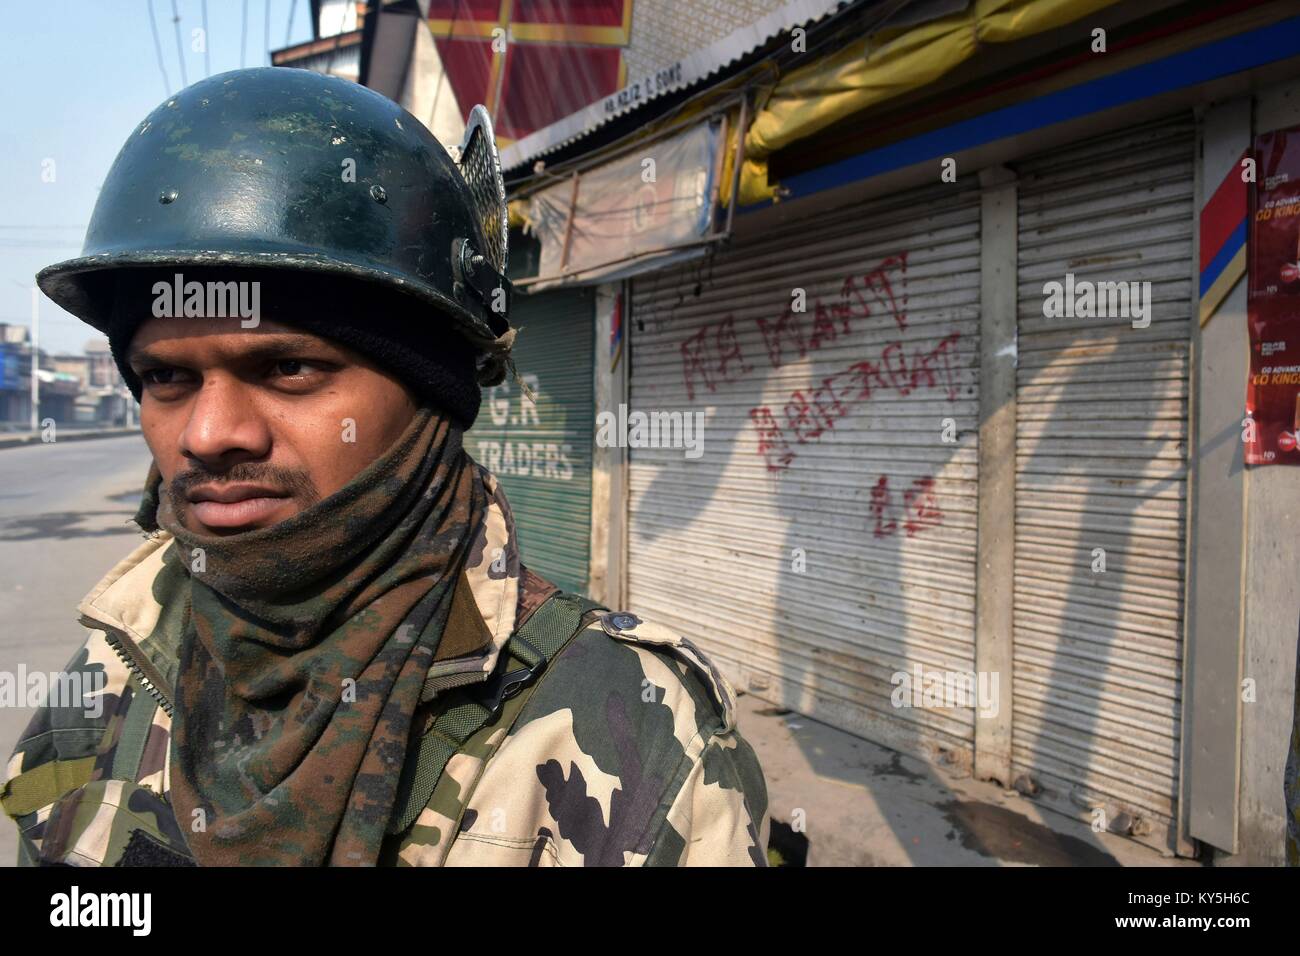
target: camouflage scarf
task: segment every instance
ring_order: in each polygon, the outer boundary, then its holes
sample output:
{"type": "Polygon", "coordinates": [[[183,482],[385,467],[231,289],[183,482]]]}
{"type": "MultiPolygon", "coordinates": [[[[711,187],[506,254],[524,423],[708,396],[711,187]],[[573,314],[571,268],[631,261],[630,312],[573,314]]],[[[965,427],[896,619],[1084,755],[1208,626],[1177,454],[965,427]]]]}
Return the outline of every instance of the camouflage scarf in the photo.
{"type": "Polygon", "coordinates": [[[204,865],[374,865],[391,812],[416,706],[448,618],[455,584],[487,505],[487,491],[462,446],[460,427],[423,409],[391,449],[335,494],[276,526],[227,537],[197,536],[179,524],[166,494],[162,493],[156,521],[173,534],[188,575],[190,608],[180,647],[171,755],[172,797],[177,819],[198,862],[204,865]]]}

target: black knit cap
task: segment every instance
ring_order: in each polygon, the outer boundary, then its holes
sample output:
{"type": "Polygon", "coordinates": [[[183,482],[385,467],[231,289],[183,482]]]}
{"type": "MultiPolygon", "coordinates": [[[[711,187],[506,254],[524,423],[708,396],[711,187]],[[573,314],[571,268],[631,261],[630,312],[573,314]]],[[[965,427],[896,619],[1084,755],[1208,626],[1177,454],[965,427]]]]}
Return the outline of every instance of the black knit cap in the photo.
{"type": "MultiPolygon", "coordinates": [[[[112,315],[106,330],[115,362],[132,393],[139,401],[143,385],[128,363],[129,346],[141,325],[154,318],[155,283],[174,287],[178,272],[183,286],[192,283],[258,282],[258,317],[331,339],[369,358],[401,379],[410,389],[468,430],[474,423],[481,403],[481,390],[476,377],[476,353],[472,345],[426,303],[385,286],[344,277],[270,269],[182,267],[166,269],[127,269],[115,275],[112,315]]],[[[184,301],[175,305],[173,316],[158,321],[201,324],[205,317],[185,317],[181,309],[184,301]]]]}

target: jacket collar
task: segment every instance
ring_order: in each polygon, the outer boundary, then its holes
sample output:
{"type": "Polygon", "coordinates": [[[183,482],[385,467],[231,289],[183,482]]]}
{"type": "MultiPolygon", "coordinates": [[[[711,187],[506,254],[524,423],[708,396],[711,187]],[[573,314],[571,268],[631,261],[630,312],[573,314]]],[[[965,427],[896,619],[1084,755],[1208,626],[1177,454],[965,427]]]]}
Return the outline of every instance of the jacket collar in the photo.
{"type": "MultiPolygon", "coordinates": [[[[177,666],[176,636],[158,623],[164,618],[166,597],[154,586],[163,567],[163,554],[175,543],[169,532],[157,531],[107,573],[77,606],[84,626],[102,630],[149,688],[162,695],[164,707],[170,712],[177,666]]],[[[480,646],[459,656],[435,659],[426,679],[425,698],[443,688],[485,680],[495,669],[500,655],[514,630],[520,597],[521,573],[515,529],[511,511],[494,475],[476,465],[489,496],[486,517],[471,547],[457,597],[468,596],[473,607],[457,607],[458,612],[479,615],[487,640],[480,646]]]]}

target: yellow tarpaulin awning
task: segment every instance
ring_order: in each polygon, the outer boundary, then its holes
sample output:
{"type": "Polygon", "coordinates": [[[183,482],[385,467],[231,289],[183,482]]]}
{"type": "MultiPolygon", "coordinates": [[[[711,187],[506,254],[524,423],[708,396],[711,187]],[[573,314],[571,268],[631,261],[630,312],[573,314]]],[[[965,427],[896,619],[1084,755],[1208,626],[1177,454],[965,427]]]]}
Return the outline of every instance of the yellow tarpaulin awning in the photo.
{"type": "MultiPolygon", "coordinates": [[[[776,187],[768,178],[767,158],[774,152],[821,131],[852,114],[932,83],[974,55],[982,44],[1004,43],[1028,37],[1075,21],[1118,2],[1114,0],[976,0],[966,10],[924,24],[879,32],[851,43],[817,62],[793,71],[778,81],[760,107],[745,137],[745,155],[739,193],[740,205],[764,201],[776,196],[776,187]]],[[[729,154],[722,182],[724,203],[730,192],[732,158],[729,154]]]]}

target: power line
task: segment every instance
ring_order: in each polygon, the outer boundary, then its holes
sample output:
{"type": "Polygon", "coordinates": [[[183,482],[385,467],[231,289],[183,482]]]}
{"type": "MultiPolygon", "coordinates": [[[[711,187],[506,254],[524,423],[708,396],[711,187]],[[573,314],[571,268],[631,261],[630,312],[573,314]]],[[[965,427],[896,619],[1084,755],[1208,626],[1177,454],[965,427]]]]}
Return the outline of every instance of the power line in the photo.
{"type": "Polygon", "coordinates": [[[202,26],[204,37],[204,59],[205,77],[211,75],[210,64],[210,44],[211,40],[208,30],[207,7],[206,0],[202,0],[201,6],[202,26]]]}
{"type": "Polygon", "coordinates": [[[180,24],[180,17],[178,12],[176,0],[171,0],[171,4],[173,12],[173,20],[176,44],[178,53],[178,61],[182,78],[182,87],[186,87],[190,84],[188,84],[180,24]]]}
{"type": "Polygon", "coordinates": [[[243,69],[245,64],[246,38],[247,36],[248,16],[248,0],[243,0],[242,9],[241,43],[240,54],[240,68],[243,69]]]}
{"type": "Polygon", "coordinates": [[[270,65],[270,12],[271,0],[264,0],[264,47],[267,65],[270,65]]]}
{"type": "Polygon", "coordinates": [[[297,0],[291,0],[290,8],[286,30],[284,46],[288,46],[290,42],[296,9],[297,0]]]}
{"type": "Polygon", "coordinates": [[[159,68],[163,76],[165,88],[165,95],[170,95],[170,82],[166,71],[159,37],[156,25],[155,15],[152,0],[147,0],[148,9],[150,16],[150,24],[159,68]]]}

